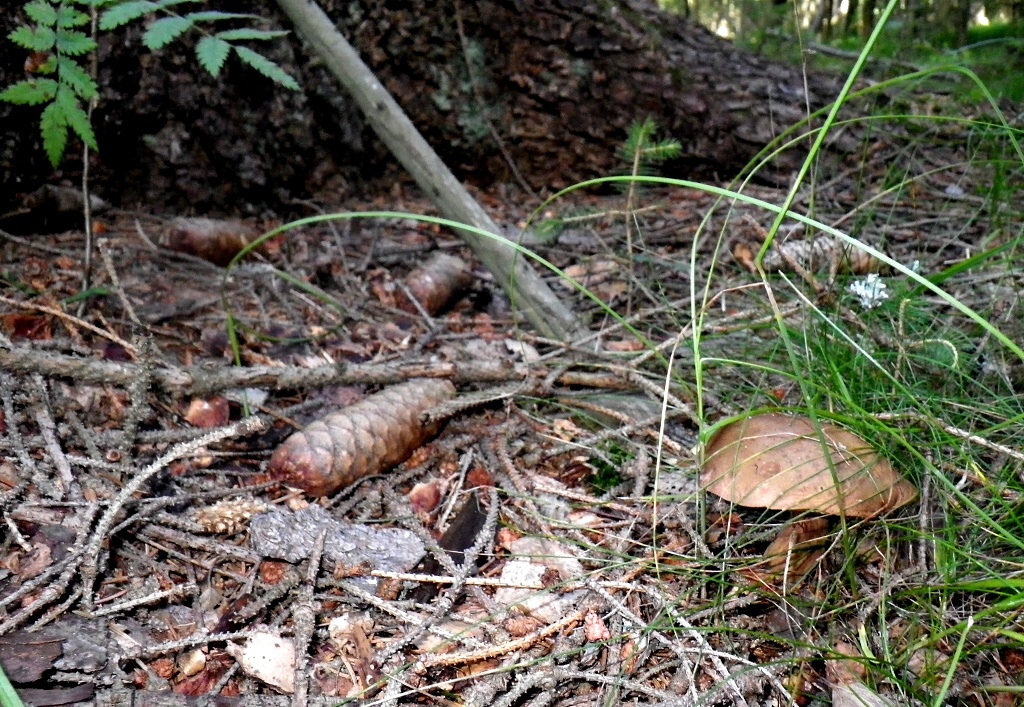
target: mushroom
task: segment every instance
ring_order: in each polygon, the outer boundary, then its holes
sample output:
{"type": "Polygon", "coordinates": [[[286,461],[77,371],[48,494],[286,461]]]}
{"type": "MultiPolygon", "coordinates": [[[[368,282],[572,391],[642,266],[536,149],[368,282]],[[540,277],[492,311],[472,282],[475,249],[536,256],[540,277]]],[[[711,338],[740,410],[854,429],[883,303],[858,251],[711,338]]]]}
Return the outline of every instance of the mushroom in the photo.
{"type": "MultiPolygon", "coordinates": [[[[738,505],[789,511],[805,510],[830,515],[870,518],[906,504],[917,496],[916,488],[894,471],[890,464],[862,439],[848,430],[826,422],[816,422],[805,416],[793,416],[780,413],[764,413],[730,423],[717,432],[708,442],[700,479],[702,488],[738,505]]],[[[787,524],[766,551],[764,560],[744,571],[742,576],[768,587],[780,576],[789,577],[784,583],[792,589],[820,559],[827,534],[827,522],[819,517],[787,524]]]]}
{"type": "Polygon", "coordinates": [[[870,518],[902,506],[917,498],[916,488],[896,472],[887,461],[862,439],[848,430],[823,421],[816,422],[805,416],[793,416],[780,413],[764,413],[730,423],[717,432],[708,443],[700,477],[702,488],[738,505],[784,510],[807,510],[823,514],[870,518]]]}

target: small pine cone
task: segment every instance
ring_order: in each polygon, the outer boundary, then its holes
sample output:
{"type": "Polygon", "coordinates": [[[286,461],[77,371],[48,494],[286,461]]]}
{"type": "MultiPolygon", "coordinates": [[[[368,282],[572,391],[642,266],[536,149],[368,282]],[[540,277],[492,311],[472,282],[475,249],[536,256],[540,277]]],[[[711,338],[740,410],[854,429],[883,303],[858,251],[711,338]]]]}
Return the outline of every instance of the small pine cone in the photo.
{"type": "MultiPolygon", "coordinates": [[[[423,265],[410,272],[405,282],[410,294],[416,299],[428,314],[435,315],[442,311],[454,298],[468,288],[473,283],[473,275],[464,262],[458,258],[444,253],[437,253],[423,265]]],[[[407,311],[415,311],[411,303],[405,302],[407,311]]]]}
{"type": "Polygon", "coordinates": [[[288,485],[298,487],[311,496],[326,496],[365,476],[375,474],[406,460],[414,450],[439,431],[440,423],[420,422],[422,413],[452,397],[456,391],[450,381],[437,379],[417,379],[389,388],[313,423],[290,437],[275,451],[269,466],[270,475],[288,485]]]}

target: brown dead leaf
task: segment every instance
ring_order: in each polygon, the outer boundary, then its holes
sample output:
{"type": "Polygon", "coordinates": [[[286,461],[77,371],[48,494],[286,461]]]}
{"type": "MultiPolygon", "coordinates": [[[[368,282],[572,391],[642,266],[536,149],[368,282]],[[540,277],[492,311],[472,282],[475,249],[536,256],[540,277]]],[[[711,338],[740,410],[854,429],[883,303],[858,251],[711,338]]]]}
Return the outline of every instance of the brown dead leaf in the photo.
{"type": "Polygon", "coordinates": [[[161,657],[155,659],[148,664],[149,669],[156,675],[164,680],[169,679],[173,676],[175,667],[172,659],[165,657],[161,657]]]}
{"type": "Polygon", "coordinates": [[[540,620],[534,617],[517,614],[509,617],[502,623],[502,627],[513,637],[522,637],[530,634],[542,627],[545,624],[540,620]]]}
{"type": "Polygon", "coordinates": [[[187,696],[199,696],[208,695],[213,688],[220,680],[234,662],[231,658],[222,652],[216,651],[205,657],[203,670],[174,684],[173,689],[174,693],[187,696]]]}
{"type": "MultiPolygon", "coordinates": [[[[597,258],[569,266],[564,271],[566,275],[574,280],[604,302],[609,302],[625,293],[628,285],[621,276],[624,271],[620,263],[614,260],[597,258]]],[[[563,283],[568,287],[568,283],[563,283]]]]}
{"type": "Polygon", "coordinates": [[[407,495],[410,505],[419,518],[425,518],[437,508],[447,489],[447,483],[445,479],[433,478],[428,481],[417,483],[407,495]]]}
{"type": "Polygon", "coordinates": [[[734,244],[732,252],[733,256],[739,265],[751,273],[756,273],[756,269],[754,261],[755,254],[750,245],[743,241],[738,241],[734,244]]]}
{"type": "Polygon", "coordinates": [[[601,616],[597,612],[589,611],[584,617],[583,627],[586,640],[590,642],[595,642],[606,641],[610,639],[611,635],[610,631],[601,616]]]}
{"type": "Polygon", "coordinates": [[[53,557],[51,549],[46,543],[38,542],[34,542],[31,551],[22,557],[19,564],[19,569],[18,573],[22,581],[27,581],[39,575],[51,566],[53,557]]]}
{"type": "Polygon", "coordinates": [[[25,340],[40,341],[52,339],[52,321],[49,317],[33,314],[13,313],[4,315],[2,319],[4,328],[10,337],[15,340],[25,340]]]}
{"type": "Polygon", "coordinates": [[[644,344],[636,339],[617,340],[607,341],[604,346],[605,350],[612,352],[635,352],[644,350],[644,344]]]}
{"type": "Polygon", "coordinates": [[[709,512],[707,515],[707,522],[708,526],[705,535],[705,540],[708,544],[712,545],[716,544],[725,537],[735,537],[743,528],[744,524],[741,515],[734,513],[729,513],[709,512]]]}

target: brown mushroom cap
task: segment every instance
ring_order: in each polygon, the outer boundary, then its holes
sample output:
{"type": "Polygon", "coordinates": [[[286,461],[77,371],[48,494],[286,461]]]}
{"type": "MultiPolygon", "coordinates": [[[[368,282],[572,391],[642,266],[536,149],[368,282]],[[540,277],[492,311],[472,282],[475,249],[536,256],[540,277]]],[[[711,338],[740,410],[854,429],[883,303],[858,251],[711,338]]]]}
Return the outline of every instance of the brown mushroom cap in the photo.
{"type": "Polygon", "coordinates": [[[734,422],[720,429],[707,444],[700,480],[702,488],[738,505],[783,510],[809,510],[824,514],[869,518],[901,506],[917,498],[916,488],[894,471],[890,464],[862,439],[850,431],[823,421],[815,422],[804,416],[792,416],[779,413],[764,413],[734,422]]]}

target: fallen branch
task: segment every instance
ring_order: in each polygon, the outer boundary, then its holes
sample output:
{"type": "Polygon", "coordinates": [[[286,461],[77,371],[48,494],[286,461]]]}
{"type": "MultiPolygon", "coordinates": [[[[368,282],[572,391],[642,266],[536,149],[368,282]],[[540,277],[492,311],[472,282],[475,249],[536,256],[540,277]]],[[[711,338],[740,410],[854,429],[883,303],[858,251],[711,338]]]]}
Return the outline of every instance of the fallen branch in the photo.
{"type": "MultiPolygon", "coordinates": [[[[401,362],[392,364],[372,364],[362,365],[330,364],[312,368],[285,366],[226,367],[213,369],[201,366],[182,368],[170,367],[156,368],[151,372],[154,386],[173,396],[202,396],[225,390],[244,388],[267,388],[271,390],[308,390],[333,385],[389,385],[415,378],[446,378],[457,384],[474,383],[502,383],[525,380],[533,376],[541,378],[548,372],[542,367],[511,364],[502,360],[480,362],[440,363],[401,362]]],[[[88,384],[127,385],[141,375],[141,366],[133,363],[99,360],[24,348],[0,349],[0,371],[12,373],[37,373],[49,377],[65,378],[88,384]]],[[[622,376],[605,373],[566,372],[558,380],[566,385],[586,385],[597,388],[632,389],[622,376]]]]}

